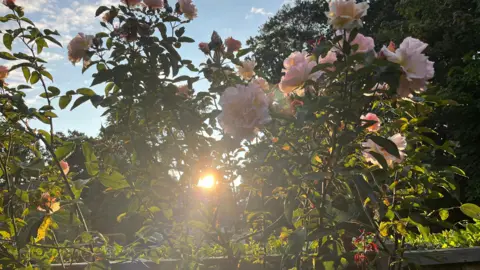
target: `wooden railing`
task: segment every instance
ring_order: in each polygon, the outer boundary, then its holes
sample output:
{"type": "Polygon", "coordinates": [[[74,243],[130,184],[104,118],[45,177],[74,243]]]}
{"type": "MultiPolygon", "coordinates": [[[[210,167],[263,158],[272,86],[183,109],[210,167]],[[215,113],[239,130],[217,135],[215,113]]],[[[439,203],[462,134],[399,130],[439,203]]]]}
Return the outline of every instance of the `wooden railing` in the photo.
{"type": "MultiPolygon", "coordinates": [[[[422,269],[432,269],[439,270],[448,269],[457,270],[480,269],[480,247],[472,248],[445,249],[437,250],[431,250],[409,251],[404,253],[405,265],[409,264],[422,267],[422,269]]],[[[176,270],[180,265],[181,261],[172,259],[166,259],[157,264],[148,261],[122,262],[111,262],[111,269],[116,270],[176,270]]],[[[281,270],[280,266],[281,256],[268,256],[266,265],[260,264],[240,263],[238,269],[243,270],[259,270],[268,269],[281,270]]],[[[229,260],[225,258],[209,258],[201,261],[200,270],[213,269],[219,269],[234,270],[229,260]]],[[[73,270],[83,270],[89,264],[85,263],[77,263],[70,265],[66,265],[66,269],[73,270]]],[[[377,267],[378,270],[388,270],[388,258],[378,260],[377,267]]],[[[51,270],[58,270],[63,269],[62,265],[53,265],[51,270]]]]}

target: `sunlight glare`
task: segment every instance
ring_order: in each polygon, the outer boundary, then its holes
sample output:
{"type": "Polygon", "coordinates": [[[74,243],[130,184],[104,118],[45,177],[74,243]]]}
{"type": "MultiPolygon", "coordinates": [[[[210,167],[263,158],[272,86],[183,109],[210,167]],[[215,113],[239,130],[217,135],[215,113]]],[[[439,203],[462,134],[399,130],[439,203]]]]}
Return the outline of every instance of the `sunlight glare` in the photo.
{"type": "Polygon", "coordinates": [[[204,188],[210,189],[211,188],[215,185],[215,179],[213,175],[207,175],[199,180],[198,185],[199,187],[204,188]]]}

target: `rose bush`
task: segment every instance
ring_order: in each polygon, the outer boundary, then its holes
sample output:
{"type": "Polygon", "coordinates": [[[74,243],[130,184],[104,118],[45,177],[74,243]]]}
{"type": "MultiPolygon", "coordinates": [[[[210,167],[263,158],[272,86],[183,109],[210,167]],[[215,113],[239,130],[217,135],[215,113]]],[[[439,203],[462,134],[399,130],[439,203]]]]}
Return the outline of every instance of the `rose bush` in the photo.
{"type": "Polygon", "coordinates": [[[198,46],[208,59],[198,69],[176,50],[194,42],[187,34],[186,24],[197,17],[197,8],[191,0],[180,0],[172,7],[167,1],[121,0],[119,6],[99,6],[95,15],[101,17],[104,31],[93,35],[79,33],[68,45],[68,59],[74,64],[83,60],[82,71],[95,67],[91,85],[105,88],[102,94],[85,87],[65,92],[44,82],[54,78],[42,64],[41,53],[46,46],[59,43],[55,38],[59,32],[47,29],[39,31],[14,1],[3,1],[12,13],[1,18],[1,22],[14,21],[19,27],[2,32],[6,52],[0,52],[1,61],[19,61],[10,66],[0,66],[1,151],[0,198],[0,246],[1,266],[9,269],[47,267],[53,263],[88,262],[90,269],[109,267],[111,261],[178,259],[180,269],[197,269],[205,257],[225,256],[231,269],[246,261],[268,264],[266,255],[282,255],[281,268],[304,269],[310,263],[330,269],[352,265],[369,267],[380,257],[389,256],[392,269],[401,261],[406,242],[417,236],[429,239],[429,225],[448,226],[448,210],[458,208],[470,217],[478,219],[480,207],[461,203],[446,210],[428,207],[427,201],[455,195],[454,174],[465,176],[461,168],[433,166],[434,152],[454,156],[453,144],[445,140],[440,146],[429,137],[437,131],[422,126],[423,121],[437,107],[450,103],[423,93],[434,73],[434,64],[424,52],[428,45],[409,36],[397,47],[392,43],[376,52],[374,38],[359,33],[369,5],[351,0],[331,0],[326,16],[336,33],[329,39],[320,39],[311,50],[294,52],[283,61],[283,72],[280,84],[271,84],[262,77],[257,63],[239,41],[231,37],[224,40],[214,31],[209,42],[201,42],[198,46]],[[87,102],[104,109],[107,121],[95,143],[64,139],[54,132],[55,107],[74,109],[87,102]],[[24,90],[36,85],[45,91],[41,95],[48,105],[37,108],[27,106],[24,90]],[[210,82],[209,92],[196,92],[193,84],[201,78],[185,75],[187,70],[201,74],[210,82]],[[26,84],[8,87],[9,72],[22,70],[26,84]],[[101,222],[123,224],[128,228],[113,233],[98,229],[101,222]],[[48,130],[30,128],[30,121],[40,121],[48,126],[48,130]],[[83,156],[82,164],[71,164],[69,158],[79,153],[83,156]],[[97,214],[105,207],[116,214],[113,218],[97,214]],[[94,195],[106,198],[100,206],[92,199],[94,195]],[[22,44],[29,53],[17,52],[16,44],[22,44]],[[199,182],[211,191],[197,188],[199,182]]]}

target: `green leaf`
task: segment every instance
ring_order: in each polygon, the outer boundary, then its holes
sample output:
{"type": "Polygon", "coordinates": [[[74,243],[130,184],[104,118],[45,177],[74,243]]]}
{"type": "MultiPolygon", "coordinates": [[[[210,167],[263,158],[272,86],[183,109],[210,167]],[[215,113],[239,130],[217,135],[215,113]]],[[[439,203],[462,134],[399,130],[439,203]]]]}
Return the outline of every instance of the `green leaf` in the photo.
{"type": "Polygon", "coordinates": [[[95,91],[89,88],[81,88],[76,90],[77,93],[82,95],[84,96],[88,96],[90,97],[96,95],[95,91]]]}
{"type": "Polygon", "coordinates": [[[10,60],[16,60],[18,59],[11,54],[7,52],[0,52],[0,57],[1,59],[10,60]]]}
{"type": "Polygon", "coordinates": [[[61,91],[56,87],[52,86],[50,86],[49,85],[48,90],[51,92],[52,96],[56,96],[60,94],[61,91]]]}
{"type": "Polygon", "coordinates": [[[466,173],[461,169],[455,166],[451,166],[447,168],[447,170],[452,172],[456,174],[461,176],[466,177],[466,173]]]}
{"type": "Polygon", "coordinates": [[[474,204],[468,203],[467,204],[463,204],[460,208],[460,209],[463,213],[471,218],[478,219],[480,219],[480,207],[474,204]]]}
{"type": "Polygon", "coordinates": [[[97,158],[90,143],[86,142],[85,141],[82,145],[82,149],[85,160],[85,164],[87,171],[89,175],[94,176],[98,174],[99,172],[99,166],[97,158]]]}
{"type": "Polygon", "coordinates": [[[64,95],[66,96],[61,96],[59,100],[59,105],[60,109],[65,109],[71,101],[72,100],[72,96],[68,95],[64,95]]]}
{"type": "Polygon", "coordinates": [[[90,98],[89,96],[82,96],[80,97],[76,100],[75,101],[70,110],[72,110],[79,106],[85,102],[91,99],[90,98]]]}
{"type": "Polygon", "coordinates": [[[107,97],[109,93],[113,88],[115,84],[112,82],[111,82],[107,84],[105,88],[105,96],[107,97]]]}
{"type": "Polygon", "coordinates": [[[109,9],[109,8],[105,6],[101,6],[96,10],[95,17],[97,17],[106,11],[110,10],[109,9]]]}
{"type": "Polygon", "coordinates": [[[11,34],[7,33],[6,32],[3,36],[3,42],[6,48],[9,48],[7,49],[12,50],[12,48],[13,36],[11,34]]]}
{"type": "Polygon", "coordinates": [[[105,187],[114,189],[115,190],[121,189],[129,187],[128,183],[123,175],[116,171],[115,171],[110,174],[109,174],[105,172],[101,172],[99,175],[99,180],[105,187]]]}
{"type": "Polygon", "coordinates": [[[449,211],[446,209],[441,209],[439,212],[439,213],[441,220],[445,221],[444,220],[448,219],[449,215],[449,211]]]}
{"type": "Polygon", "coordinates": [[[73,142],[67,142],[62,145],[55,150],[55,155],[57,158],[60,161],[65,159],[73,153],[76,147],[76,144],[73,142]]]}
{"type": "Polygon", "coordinates": [[[63,47],[61,43],[57,40],[54,38],[50,36],[45,36],[44,38],[53,43],[59,46],[59,47],[63,47]]]}
{"type": "Polygon", "coordinates": [[[29,197],[28,192],[20,189],[16,189],[15,191],[15,195],[19,198],[20,198],[20,200],[26,203],[30,202],[29,201],[29,197]]]}
{"type": "Polygon", "coordinates": [[[44,38],[37,38],[35,42],[37,46],[37,53],[40,54],[43,50],[43,48],[47,47],[48,49],[48,45],[44,38]]]}
{"type": "Polygon", "coordinates": [[[374,142],[383,148],[390,154],[398,158],[400,158],[400,154],[398,148],[394,142],[388,139],[378,136],[370,136],[369,138],[374,142]]]}
{"type": "Polygon", "coordinates": [[[48,71],[44,70],[43,69],[40,73],[44,76],[51,80],[53,83],[53,77],[48,71]]]}
{"type": "Polygon", "coordinates": [[[239,58],[247,54],[253,50],[250,48],[244,48],[246,49],[241,49],[237,52],[236,57],[239,58]]]}
{"type": "Polygon", "coordinates": [[[178,40],[180,42],[190,43],[194,43],[195,41],[195,40],[189,37],[183,36],[181,37],[179,37],[178,40]]]}
{"type": "Polygon", "coordinates": [[[28,67],[24,66],[23,65],[22,70],[23,74],[26,82],[28,82],[30,77],[30,69],[28,67]]]}
{"type": "Polygon", "coordinates": [[[40,76],[38,72],[37,71],[33,71],[30,78],[30,82],[32,85],[36,84],[39,80],[40,76]]]}
{"type": "Polygon", "coordinates": [[[21,20],[28,23],[29,24],[33,26],[35,26],[35,24],[29,19],[25,17],[23,17],[19,20],[21,20]]]}
{"type": "Polygon", "coordinates": [[[373,156],[378,162],[380,164],[381,168],[386,170],[389,167],[387,162],[383,155],[376,153],[377,152],[370,151],[369,154],[373,156]]]}

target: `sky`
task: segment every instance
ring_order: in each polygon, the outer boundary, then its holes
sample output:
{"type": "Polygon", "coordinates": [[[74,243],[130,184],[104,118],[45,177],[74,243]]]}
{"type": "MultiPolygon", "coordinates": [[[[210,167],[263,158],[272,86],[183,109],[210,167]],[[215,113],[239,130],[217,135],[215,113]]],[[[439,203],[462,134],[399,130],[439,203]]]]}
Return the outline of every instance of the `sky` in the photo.
{"type": "MultiPolygon", "coordinates": [[[[58,39],[63,45],[63,49],[51,43],[50,48],[44,50],[39,57],[48,61],[47,70],[54,76],[54,81],[47,84],[56,86],[64,93],[68,91],[90,86],[92,79],[93,67],[83,75],[81,71],[81,63],[74,66],[68,61],[67,48],[69,41],[79,32],[92,35],[103,30],[99,23],[101,18],[95,18],[94,14],[99,5],[117,5],[121,0],[16,0],[17,5],[24,7],[26,17],[30,18],[40,29],[58,30],[61,35],[58,39]]],[[[231,36],[245,43],[248,38],[256,34],[260,26],[284,4],[291,1],[288,0],[193,0],[198,9],[198,17],[186,26],[186,31],[184,35],[193,38],[196,42],[183,45],[180,51],[183,58],[192,60],[196,66],[205,60],[203,53],[198,50],[198,42],[209,41],[212,31],[216,30],[223,39],[231,36]]],[[[54,119],[54,131],[62,131],[75,130],[83,132],[90,136],[97,136],[103,120],[100,116],[103,112],[100,107],[96,110],[88,101],[72,111],[68,108],[63,110],[58,109],[55,111],[59,118],[54,119]]],[[[40,107],[47,102],[38,96],[43,92],[38,83],[33,89],[26,90],[26,100],[29,106],[40,107]]],[[[6,82],[13,86],[17,84],[25,84],[24,77],[19,69],[10,74],[6,82]]],[[[193,85],[195,92],[208,90],[208,83],[205,79],[193,85]]],[[[0,4],[0,16],[5,15],[10,11],[4,6],[0,4]]],[[[45,125],[35,122],[30,124],[35,128],[48,129],[45,125]]],[[[103,85],[92,88],[100,95],[104,94],[103,85]]],[[[14,53],[26,50],[14,43],[13,48],[14,53]]],[[[0,60],[0,65],[10,66],[17,63],[0,60]]],[[[0,29],[5,30],[12,26],[1,22],[0,29]]],[[[0,43],[0,51],[8,51],[1,42],[0,43]]],[[[176,0],[170,0],[170,4],[174,4],[176,0]]],[[[54,105],[58,105],[58,100],[54,100],[54,105]]]]}

